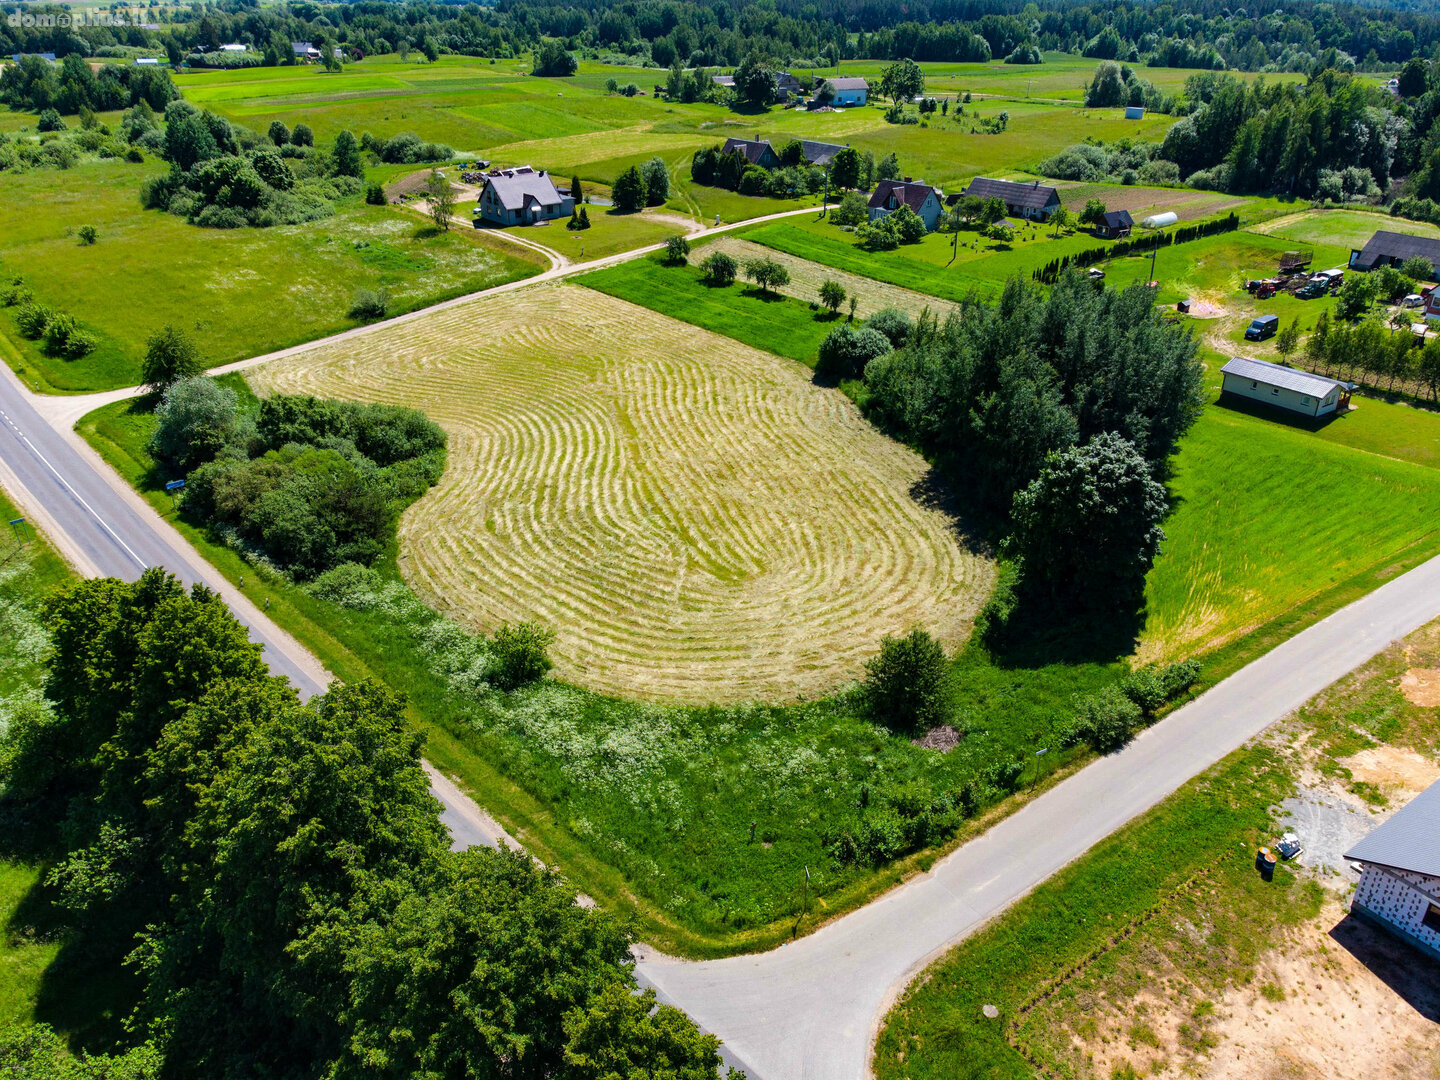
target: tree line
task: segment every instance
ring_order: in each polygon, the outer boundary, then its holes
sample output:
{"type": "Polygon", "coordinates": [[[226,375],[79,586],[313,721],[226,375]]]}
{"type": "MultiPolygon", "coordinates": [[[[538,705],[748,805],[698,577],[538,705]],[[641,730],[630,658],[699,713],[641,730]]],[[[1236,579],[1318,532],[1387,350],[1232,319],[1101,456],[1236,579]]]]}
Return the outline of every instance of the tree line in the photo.
{"type": "Polygon", "coordinates": [[[944,325],[922,319],[900,347],[870,360],[864,367],[862,403],[875,422],[921,450],[961,492],[972,513],[1021,569],[1019,585],[998,592],[985,618],[992,641],[1000,638],[1022,600],[1060,611],[1133,611],[1163,535],[1160,526],[1170,504],[1163,484],[1170,456],[1203,407],[1203,371],[1190,330],[1159,317],[1149,288],[1097,289],[1081,274],[1068,270],[1049,290],[1018,279],[1009,281],[993,307],[971,298],[944,325]]]}
{"type": "MultiPolygon", "coordinates": [[[[634,991],[629,928],[619,917],[578,905],[573,887],[520,851],[480,849],[453,853],[419,758],[423,740],[405,716],[405,700],[375,682],[336,686],[309,703],[266,669],[256,645],[218,597],[151,568],[135,582],[84,580],[48,599],[43,614],[54,644],[41,704],[22,712],[0,737],[0,832],[8,856],[48,866],[40,898],[63,922],[62,955],[128,973],[127,1035],[115,1058],[82,1058],[88,1074],[151,1080],[176,1077],[381,1078],[460,1076],[513,1080],[649,1075],[711,1080],[719,1063],[715,1038],[702,1035],[684,1015],[634,991]]],[[[0,1039],[7,1076],[57,1076],[55,1041],[41,1030],[0,1039]]]]}
{"type": "Polygon", "coordinates": [[[614,55],[667,69],[676,59],[691,67],[735,66],[753,52],[786,64],[798,61],[832,65],[851,58],[1033,62],[1042,50],[1156,65],[1309,71],[1316,63],[1397,64],[1432,51],[1440,36],[1433,14],[1344,3],[1316,6],[1296,0],[1269,0],[1239,8],[1198,0],[1158,6],[1123,0],[1026,6],[1015,0],[936,0],[909,5],[887,0],[845,0],[820,8],[794,0],[757,5],[737,0],[648,2],[618,6],[599,0],[524,0],[491,6],[365,1],[353,4],[301,3],[277,8],[224,0],[214,4],[157,13],[159,31],[135,25],[0,24],[0,53],[53,51],[62,54],[126,56],[126,49],[165,49],[175,63],[199,49],[212,54],[222,43],[245,43],[253,56],[244,63],[295,63],[290,41],[306,40],[321,48],[341,46],[347,55],[413,51],[432,61],[442,53],[505,58],[523,55],[549,39],[590,56],[614,55]]]}
{"type": "Polygon", "coordinates": [[[1032,272],[1032,279],[1045,285],[1053,285],[1065,271],[1071,268],[1084,268],[1106,260],[1156,250],[1163,247],[1186,243],[1202,238],[1237,230],[1239,226],[1239,217],[1233,212],[1225,217],[1168,231],[1158,231],[1132,239],[1122,239],[1107,247],[1091,248],[1053,260],[1032,272]]]}

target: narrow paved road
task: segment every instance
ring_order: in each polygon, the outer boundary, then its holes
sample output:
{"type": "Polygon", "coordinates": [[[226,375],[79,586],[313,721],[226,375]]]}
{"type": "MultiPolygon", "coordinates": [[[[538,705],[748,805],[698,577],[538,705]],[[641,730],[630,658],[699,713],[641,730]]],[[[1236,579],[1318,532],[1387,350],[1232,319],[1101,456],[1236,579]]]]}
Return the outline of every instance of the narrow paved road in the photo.
{"type": "Polygon", "coordinates": [[[1440,559],[1433,559],[1287,641],[1145,732],[1123,751],[1096,761],[916,878],[864,908],[796,942],[764,954],[700,963],[647,961],[638,972],[705,1027],[722,1035],[733,1052],[764,1080],[858,1080],[867,1075],[872,1040],[890,1002],[927,963],[1117,829],[1396,640],[1440,615],[1440,559]]]}
{"type": "MultiPolygon", "coordinates": [[[[1440,615],[1439,558],[1417,568],[1285,643],[1140,736],[1131,746],[1086,768],[917,878],[813,935],[766,954],[698,964],[646,958],[637,976],[725,1040],[729,1059],[749,1069],[752,1080],[862,1080],[875,1030],[888,1003],[925,964],[1112,832],[1396,639],[1440,615]]],[[[266,650],[267,660],[308,695],[323,689],[329,678],[312,656],[219,575],[70,429],[88,409],[135,393],[122,391],[82,398],[42,398],[28,392],[6,367],[0,371],[0,482],[83,572],[133,578],[147,565],[163,565],[188,582],[201,581],[222,594],[266,650]]],[[[458,846],[495,842],[498,826],[448,782],[432,772],[433,785],[458,846]]],[[[440,309],[643,254],[651,247],[449,301],[440,309]]],[[[238,370],[309,346],[228,366],[238,370]]],[[[364,336],[370,325],[333,336],[332,341],[364,336]]],[[[393,321],[422,319],[434,307],[393,321]]],[[[730,227],[696,233],[698,239],[730,227]]]]}
{"type": "MultiPolygon", "coordinates": [[[[0,485],[81,574],[135,580],[149,566],[163,566],[189,585],[201,583],[222,596],[259,644],[272,671],[286,676],[305,699],[324,691],[331,677],[308,650],[270,620],[249,598],[235,588],[119,477],[68,427],[57,430],[36,410],[36,401],[6,364],[0,363],[0,485]]],[[[457,846],[495,845],[499,839],[513,840],[445,778],[432,771],[432,790],[445,808],[441,818],[450,826],[457,846]]]]}

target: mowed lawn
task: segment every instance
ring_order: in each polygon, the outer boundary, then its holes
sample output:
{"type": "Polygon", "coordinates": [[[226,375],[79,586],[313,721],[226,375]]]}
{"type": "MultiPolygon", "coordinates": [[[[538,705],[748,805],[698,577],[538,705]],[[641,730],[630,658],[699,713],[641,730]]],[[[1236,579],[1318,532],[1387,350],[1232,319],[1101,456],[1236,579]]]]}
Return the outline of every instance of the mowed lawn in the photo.
{"type": "Polygon", "coordinates": [[[669,266],[656,257],[635,260],[575,278],[576,283],[727,336],[756,348],[794,359],[813,367],[820,343],[833,327],[843,322],[845,316],[831,317],[829,312],[776,292],[762,292],[742,278],[725,287],[708,285],[698,266],[669,266]]]}
{"type": "Polygon", "coordinates": [[[1341,417],[1319,434],[1213,403],[1182,442],[1171,483],[1176,506],[1164,526],[1167,538],[1146,586],[1148,616],[1139,655],[1146,660],[1194,655],[1225,643],[1357,574],[1396,558],[1419,541],[1433,544],[1440,524],[1440,471],[1435,468],[1440,415],[1360,401],[1360,414],[1370,410],[1378,419],[1351,425],[1341,417]],[[1413,445],[1424,464],[1381,455],[1376,449],[1407,455],[1413,445]],[[1380,416],[1403,421],[1388,426],[1380,416]]]}
{"type": "Polygon", "coordinates": [[[9,311],[0,315],[0,327],[28,381],[59,392],[100,390],[137,383],[146,339],[160,326],[173,323],[195,338],[207,363],[218,364],[290,346],[357,325],[348,312],[357,288],[383,289],[389,294],[391,315],[540,272],[542,259],[499,240],[465,228],[441,234],[412,213],[352,201],[332,218],[305,225],[233,230],[200,229],[175,216],[139,208],[140,182],[162,170],[164,165],[93,161],[60,174],[47,170],[0,174],[0,270],[8,279],[20,274],[39,302],[74,315],[99,340],[95,351],[77,361],[52,358],[20,336],[9,311]],[[94,246],[82,246],[74,234],[84,224],[95,225],[100,237],[94,246]]]}
{"type": "Polygon", "coordinates": [[[1327,245],[1345,249],[1362,248],[1375,232],[1381,230],[1433,238],[1440,237],[1440,228],[1430,224],[1367,211],[1337,210],[1327,211],[1305,210],[1276,219],[1258,228],[1272,235],[1309,245],[1327,245]]]}

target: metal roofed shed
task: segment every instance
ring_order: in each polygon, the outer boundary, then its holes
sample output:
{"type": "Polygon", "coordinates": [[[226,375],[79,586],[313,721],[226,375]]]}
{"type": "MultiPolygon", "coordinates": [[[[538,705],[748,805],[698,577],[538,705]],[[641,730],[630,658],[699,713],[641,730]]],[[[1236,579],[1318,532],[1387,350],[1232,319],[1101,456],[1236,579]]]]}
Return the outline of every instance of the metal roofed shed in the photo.
{"type": "Polygon", "coordinates": [[[1440,959],[1440,782],[1427,788],[1344,854],[1346,859],[1361,865],[1361,876],[1352,904],[1352,914],[1413,945],[1433,958],[1440,959]]]}
{"type": "Polygon", "coordinates": [[[1320,417],[1348,408],[1353,385],[1266,361],[1234,357],[1222,369],[1222,393],[1270,405],[1291,412],[1310,417],[1320,417]]]}
{"type": "Polygon", "coordinates": [[[1367,271],[1386,266],[1400,267],[1407,260],[1414,257],[1423,257],[1431,263],[1432,269],[1440,269],[1440,239],[1378,229],[1362,249],[1352,249],[1348,266],[1353,269],[1367,271]]]}

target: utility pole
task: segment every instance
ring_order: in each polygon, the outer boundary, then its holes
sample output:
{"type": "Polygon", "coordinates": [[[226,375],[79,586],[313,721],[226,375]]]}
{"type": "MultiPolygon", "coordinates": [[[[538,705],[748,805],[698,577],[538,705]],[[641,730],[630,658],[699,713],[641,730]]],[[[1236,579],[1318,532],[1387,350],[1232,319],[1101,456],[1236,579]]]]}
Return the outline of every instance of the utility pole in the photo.
{"type": "Polygon", "coordinates": [[[804,869],[804,884],[802,904],[802,917],[808,914],[808,886],[810,882],[810,875],[807,864],[804,869]]]}

